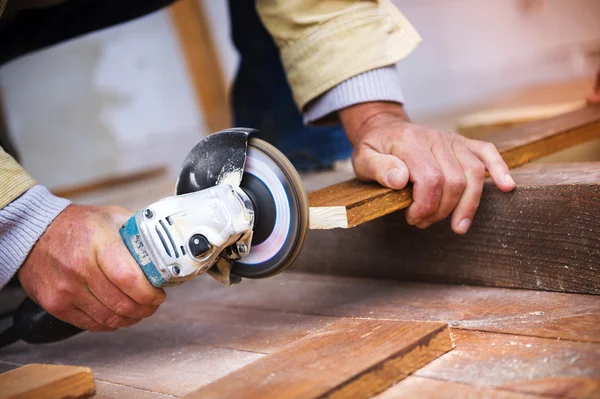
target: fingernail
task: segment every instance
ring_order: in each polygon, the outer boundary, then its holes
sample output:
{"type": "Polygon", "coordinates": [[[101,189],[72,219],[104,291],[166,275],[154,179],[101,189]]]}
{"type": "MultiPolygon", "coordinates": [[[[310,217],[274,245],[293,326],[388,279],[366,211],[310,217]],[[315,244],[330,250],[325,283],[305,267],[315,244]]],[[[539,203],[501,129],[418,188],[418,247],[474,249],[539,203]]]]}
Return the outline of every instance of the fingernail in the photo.
{"type": "Polygon", "coordinates": [[[504,180],[507,184],[514,185],[515,185],[515,183],[513,179],[510,174],[511,173],[506,173],[504,176],[504,180]]]}
{"type": "Polygon", "coordinates": [[[422,223],[416,226],[420,229],[425,229],[429,227],[430,225],[431,227],[431,223],[427,222],[423,222],[425,223],[422,223]]]}
{"type": "Polygon", "coordinates": [[[460,232],[465,233],[467,232],[469,228],[471,223],[471,219],[467,218],[463,218],[459,223],[457,227],[460,232]]]}
{"type": "Polygon", "coordinates": [[[388,186],[392,187],[393,188],[401,188],[400,185],[400,179],[402,178],[401,173],[403,172],[399,169],[390,169],[386,174],[386,179],[388,186]]]}

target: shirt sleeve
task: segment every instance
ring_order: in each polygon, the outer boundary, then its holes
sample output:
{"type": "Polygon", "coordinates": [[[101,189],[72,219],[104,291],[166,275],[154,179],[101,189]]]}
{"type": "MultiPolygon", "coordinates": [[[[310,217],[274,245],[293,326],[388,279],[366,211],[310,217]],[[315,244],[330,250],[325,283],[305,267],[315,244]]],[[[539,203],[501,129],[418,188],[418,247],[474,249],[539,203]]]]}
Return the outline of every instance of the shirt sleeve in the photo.
{"type": "Polygon", "coordinates": [[[404,103],[404,98],[399,77],[395,65],[392,65],[365,72],[344,81],[322,95],[306,106],[304,114],[304,123],[311,125],[321,125],[335,123],[339,122],[337,111],[352,105],[366,102],[381,101],[395,102],[400,104],[404,103]]]}
{"type": "Polygon", "coordinates": [[[54,196],[44,187],[37,184],[0,210],[0,288],[4,286],[16,273],[26,259],[35,244],[53,220],[70,204],[68,200],[54,196]]]}
{"type": "Polygon", "coordinates": [[[421,43],[421,38],[411,24],[390,0],[257,0],[257,9],[261,19],[275,41],[280,51],[281,59],[297,105],[304,112],[306,105],[343,82],[365,72],[395,64],[414,50],[421,43]]]}

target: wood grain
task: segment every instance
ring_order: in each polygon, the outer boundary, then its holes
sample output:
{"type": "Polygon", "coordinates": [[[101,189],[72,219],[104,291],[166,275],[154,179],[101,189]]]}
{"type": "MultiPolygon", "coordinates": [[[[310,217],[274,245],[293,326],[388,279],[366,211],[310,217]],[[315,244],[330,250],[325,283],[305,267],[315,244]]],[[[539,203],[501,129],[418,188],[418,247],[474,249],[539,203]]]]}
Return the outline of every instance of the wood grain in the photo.
{"type": "Polygon", "coordinates": [[[87,398],[95,395],[95,384],[93,375],[90,368],[69,366],[36,364],[31,364],[0,374],[0,398],[4,399],[13,398],[49,399],[72,398],[87,398]]]}
{"type": "Polygon", "coordinates": [[[354,319],[343,319],[315,332],[275,353],[259,360],[186,396],[186,398],[226,398],[253,397],[266,399],[271,398],[364,398],[379,393],[432,360],[451,349],[452,345],[447,325],[443,323],[426,323],[354,319]]]}
{"type": "Polygon", "coordinates": [[[231,123],[231,114],[226,85],[215,48],[214,48],[208,24],[200,1],[192,0],[179,0],[169,8],[171,17],[177,33],[188,67],[188,72],[192,79],[196,93],[197,99],[201,105],[201,113],[209,129],[214,132],[230,127],[231,123]]]}
{"type": "Polygon", "coordinates": [[[83,184],[75,186],[52,189],[53,194],[60,197],[72,197],[87,194],[98,191],[117,188],[131,184],[159,178],[167,174],[167,168],[163,166],[147,170],[121,175],[110,176],[105,178],[93,181],[83,184]]]}
{"type": "MultiPolygon", "coordinates": [[[[600,136],[600,106],[581,109],[549,119],[524,124],[486,137],[485,140],[495,144],[510,168],[515,168],[542,157],[600,136]]],[[[412,192],[410,187],[400,190],[394,190],[375,184],[366,184],[353,179],[309,194],[310,208],[345,207],[347,212],[347,223],[340,222],[339,212],[331,224],[327,218],[327,211],[320,209],[321,218],[310,219],[310,229],[338,228],[353,227],[410,206],[412,202],[412,192]]]]}
{"type": "Polygon", "coordinates": [[[544,104],[531,105],[505,108],[497,108],[478,111],[461,117],[456,122],[456,129],[463,135],[470,138],[480,138],[497,131],[525,123],[546,119],[560,115],[579,109],[583,108],[587,105],[585,100],[578,100],[578,101],[544,104]]]}
{"type": "Polygon", "coordinates": [[[374,397],[373,399],[389,399],[408,398],[431,399],[437,399],[441,397],[449,398],[472,399],[539,399],[540,397],[536,395],[517,393],[513,391],[507,390],[492,389],[483,387],[478,387],[471,385],[428,378],[418,377],[413,375],[408,377],[381,394],[374,397]]]}
{"type": "MultiPolygon", "coordinates": [[[[259,310],[286,313],[290,316],[300,314],[305,315],[334,317],[357,317],[379,319],[427,321],[445,321],[454,329],[494,332],[565,340],[600,343],[600,296],[485,287],[397,282],[390,279],[378,280],[320,275],[286,273],[267,280],[246,280],[234,290],[225,291],[221,294],[197,300],[190,308],[197,308],[202,305],[235,307],[239,312],[247,311],[256,319],[265,319],[253,313],[259,310]]],[[[189,282],[189,292],[206,290],[206,285],[189,282]]],[[[288,325],[278,323],[277,328],[282,336],[290,334],[288,325]]],[[[262,333],[265,339],[273,340],[273,334],[269,334],[267,330],[262,333]]]]}
{"type": "Polygon", "coordinates": [[[437,359],[416,372],[417,376],[472,385],[552,397],[584,397],[591,398],[600,396],[600,344],[573,342],[478,332],[454,331],[456,349],[437,359]]]}
{"type": "Polygon", "coordinates": [[[407,225],[403,213],[398,212],[353,229],[308,232],[305,243],[307,250],[301,252],[293,267],[297,271],[366,277],[483,285],[594,294],[600,294],[600,163],[558,165],[540,164],[517,170],[513,175],[518,186],[512,193],[501,193],[489,180],[485,185],[481,203],[468,233],[461,237],[452,231],[448,219],[423,230],[407,225]]]}

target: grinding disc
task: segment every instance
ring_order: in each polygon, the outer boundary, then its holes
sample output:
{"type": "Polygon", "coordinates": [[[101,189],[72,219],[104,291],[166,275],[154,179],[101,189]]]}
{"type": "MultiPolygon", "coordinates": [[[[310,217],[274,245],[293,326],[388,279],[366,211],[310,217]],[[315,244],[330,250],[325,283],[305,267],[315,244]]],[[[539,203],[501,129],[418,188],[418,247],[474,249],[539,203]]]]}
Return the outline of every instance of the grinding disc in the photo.
{"type": "Polygon", "coordinates": [[[269,277],[286,269],[296,258],[302,247],[308,226],[309,210],[307,195],[297,171],[285,156],[273,146],[262,140],[255,138],[250,138],[248,147],[243,176],[240,186],[250,197],[255,207],[255,222],[253,240],[249,254],[239,261],[233,262],[232,273],[241,277],[252,278],[269,277]]]}

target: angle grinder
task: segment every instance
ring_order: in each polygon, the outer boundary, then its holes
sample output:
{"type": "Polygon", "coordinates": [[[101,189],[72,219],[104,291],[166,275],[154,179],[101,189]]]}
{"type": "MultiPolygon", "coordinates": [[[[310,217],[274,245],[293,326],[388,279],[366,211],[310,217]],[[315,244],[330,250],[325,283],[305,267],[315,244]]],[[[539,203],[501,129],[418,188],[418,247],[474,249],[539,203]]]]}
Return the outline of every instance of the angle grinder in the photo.
{"type": "MultiPolygon", "coordinates": [[[[213,134],[200,141],[185,158],[176,185],[175,195],[158,201],[139,211],[126,222],[120,231],[124,243],[150,282],[157,287],[167,287],[184,283],[205,272],[226,285],[238,283],[243,278],[264,278],[278,274],[290,266],[300,252],[308,226],[309,209],[307,196],[298,173],[286,157],[273,146],[253,136],[258,130],[243,128],[232,128],[213,134]]],[[[82,331],[78,328],[53,317],[30,299],[26,299],[14,314],[12,327],[0,335],[0,346],[20,340],[30,343],[46,343],[65,339],[82,331]]]]}

